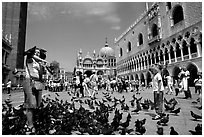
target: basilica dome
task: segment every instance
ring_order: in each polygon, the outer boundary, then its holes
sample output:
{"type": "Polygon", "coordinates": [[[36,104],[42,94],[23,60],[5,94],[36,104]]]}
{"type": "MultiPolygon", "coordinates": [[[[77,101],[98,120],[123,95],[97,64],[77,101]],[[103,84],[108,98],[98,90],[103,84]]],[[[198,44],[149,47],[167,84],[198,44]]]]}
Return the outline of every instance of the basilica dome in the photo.
{"type": "Polygon", "coordinates": [[[107,57],[114,57],[115,55],[114,50],[110,47],[109,47],[107,43],[106,43],[105,47],[101,48],[100,52],[99,53],[99,54],[102,58],[107,57]]]}

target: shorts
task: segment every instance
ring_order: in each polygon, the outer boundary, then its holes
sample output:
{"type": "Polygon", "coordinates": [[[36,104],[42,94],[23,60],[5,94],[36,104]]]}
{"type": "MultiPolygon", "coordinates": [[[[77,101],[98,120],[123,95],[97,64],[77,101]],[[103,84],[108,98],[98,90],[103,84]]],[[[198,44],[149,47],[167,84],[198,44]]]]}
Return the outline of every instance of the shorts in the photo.
{"type": "Polygon", "coordinates": [[[23,83],[24,95],[24,107],[27,108],[35,108],[39,106],[41,102],[42,98],[42,90],[37,90],[31,86],[34,84],[31,83],[31,79],[29,78],[25,78],[23,83]]]}

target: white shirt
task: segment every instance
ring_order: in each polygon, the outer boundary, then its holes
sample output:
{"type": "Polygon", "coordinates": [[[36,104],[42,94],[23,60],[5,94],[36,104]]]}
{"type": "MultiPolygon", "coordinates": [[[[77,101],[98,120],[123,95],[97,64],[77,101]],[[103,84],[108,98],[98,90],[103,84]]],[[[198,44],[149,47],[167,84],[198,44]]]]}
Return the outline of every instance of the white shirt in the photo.
{"type": "Polygon", "coordinates": [[[7,87],[11,87],[11,81],[8,81],[7,83],[7,87]]]}
{"type": "Polygon", "coordinates": [[[171,76],[167,76],[166,79],[167,77],[167,83],[169,84],[173,84],[173,82],[171,76]]]}
{"type": "Polygon", "coordinates": [[[159,89],[158,85],[158,81],[161,81],[161,86],[160,91],[163,91],[164,89],[162,78],[161,74],[159,73],[157,73],[153,78],[153,84],[152,82],[153,86],[152,84],[153,90],[154,91],[158,91],[158,87],[159,89]]]}

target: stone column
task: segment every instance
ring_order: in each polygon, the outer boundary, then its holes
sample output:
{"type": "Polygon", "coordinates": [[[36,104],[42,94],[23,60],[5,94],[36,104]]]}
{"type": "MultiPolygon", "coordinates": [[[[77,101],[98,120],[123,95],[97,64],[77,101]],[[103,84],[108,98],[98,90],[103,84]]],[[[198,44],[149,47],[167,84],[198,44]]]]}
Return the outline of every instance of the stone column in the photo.
{"type": "Polygon", "coordinates": [[[171,59],[170,50],[168,49],[169,62],[170,65],[171,63],[171,59]]]}
{"type": "Polygon", "coordinates": [[[189,59],[193,59],[192,58],[190,47],[190,44],[188,42],[187,45],[188,49],[189,59]]]}
{"type": "Polygon", "coordinates": [[[150,65],[152,65],[152,55],[150,55],[150,65]]]}
{"type": "Polygon", "coordinates": [[[164,59],[163,64],[166,64],[165,53],[166,52],[161,53],[163,54],[163,61],[164,59]]]}
{"type": "Polygon", "coordinates": [[[201,45],[199,40],[197,40],[195,41],[197,49],[198,57],[201,57],[202,53],[201,45]]]}
{"type": "Polygon", "coordinates": [[[181,45],[180,49],[181,51],[181,56],[183,62],[184,60],[183,51],[183,47],[181,45]]]}
{"type": "Polygon", "coordinates": [[[176,48],[173,48],[175,58],[175,62],[177,62],[176,52],[176,48]]]}
{"type": "Polygon", "coordinates": [[[154,59],[155,61],[154,61],[156,65],[156,53],[154,55],[154,59]]]}
{"type": "Polygon", "coordinates": [[[137,71],[137,59],[135,59],[135,71],[137,71]]]}

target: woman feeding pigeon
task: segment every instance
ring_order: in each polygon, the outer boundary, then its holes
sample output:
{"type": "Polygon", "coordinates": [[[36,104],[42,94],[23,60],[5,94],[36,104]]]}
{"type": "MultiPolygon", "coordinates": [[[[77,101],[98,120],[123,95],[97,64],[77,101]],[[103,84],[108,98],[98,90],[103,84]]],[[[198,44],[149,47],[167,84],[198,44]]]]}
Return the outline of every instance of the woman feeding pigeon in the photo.
{"type": "Polygon", "coordinates": [[[153,119],[157,120],[157,119],[161,118],[161,117],[163,110],[163,95],[164,89],[163,82],[161,74],[162,68],[163,68],[162,65],[158,64],[155,65],[149,68],[149,71],[152,73],[153,77],[152,83],[153,85],[152,84],[154,94],[154,98],[155,110],[157,114],[153,119]]]}
{"type": "Polygon", "coordinates": [[[43,83],[43,78],[42,74],[46,73],[45,67],[51,74],[51,70],[45,65],[47,65],[47,61],[45,59],[46,57],[45,50],[38,48],[36,46],[30,49],[25,52],[26,59],[25,62],[25,78],[23,83],[24,95],[24,105],[26,109],[27,122],[26,123],[25,127],[28,134],[30,133],[34,133],[35,131],[35,129],[33,123],[33,110],[40,105],[42,97],[43,83]]]}

